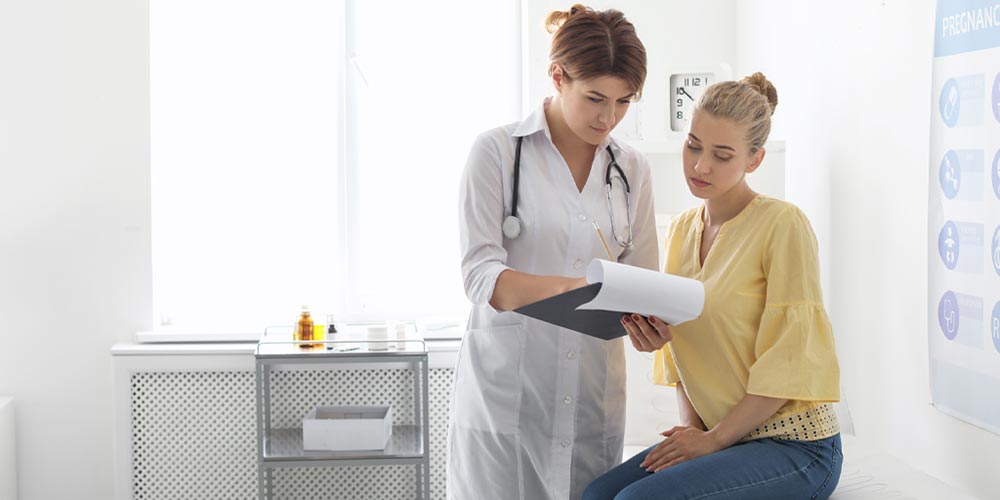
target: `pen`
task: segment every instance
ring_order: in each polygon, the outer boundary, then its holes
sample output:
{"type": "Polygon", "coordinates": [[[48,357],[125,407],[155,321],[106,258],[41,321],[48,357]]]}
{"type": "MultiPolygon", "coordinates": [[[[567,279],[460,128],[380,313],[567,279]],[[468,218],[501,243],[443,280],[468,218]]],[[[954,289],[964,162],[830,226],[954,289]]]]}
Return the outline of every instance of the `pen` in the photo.
{"type": "Polygon", "coordinates": [[[593,225],[596,231],[600,241],[610,261],[614,262],[615,258],[613,257],[611,252],[604,237],[600,227],[597,221],[593,221],[593,225]]]}

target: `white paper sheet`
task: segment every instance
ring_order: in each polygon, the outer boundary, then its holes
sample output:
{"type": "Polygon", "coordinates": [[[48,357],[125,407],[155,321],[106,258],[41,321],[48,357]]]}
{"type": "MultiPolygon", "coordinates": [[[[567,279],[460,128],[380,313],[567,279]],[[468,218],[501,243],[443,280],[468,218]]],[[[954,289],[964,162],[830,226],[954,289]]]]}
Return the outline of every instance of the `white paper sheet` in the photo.
{"type": "Polygon", "coordinates": [[[703,309],[705,292],[703,284],[696,280],[595,258],[588,267],[586,276],[589,283],[602,283],[599,293],[594,299],[578,307],[578,309],[618,311],[656,317],[671,325],[677,325],[698,317],[703,309]]]}

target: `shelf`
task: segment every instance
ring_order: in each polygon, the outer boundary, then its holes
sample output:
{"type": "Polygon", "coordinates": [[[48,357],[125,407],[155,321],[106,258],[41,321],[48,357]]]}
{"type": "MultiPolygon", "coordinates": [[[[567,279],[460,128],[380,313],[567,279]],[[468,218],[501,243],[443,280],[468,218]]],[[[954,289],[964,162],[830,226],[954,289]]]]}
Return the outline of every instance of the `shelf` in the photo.
{"type": "Polygon", "coordinates": [[[428,353],[426,343],[421,337],[411,336],[401,339],[369,340],[363,337],[343,335],[335,341],[330,339],[304,342],[294,342],[289,335],[264,337],[257,345],[255,356],[259,361],[294,358],[296,363],[356,362],[375,359],[394,359],[402,361],[417,358],[426,358],[428,353]],[[311,342],[312,346],[306,347],[311,342]]]}
{"type": "Polygon", "coordinates": [[[382,450],[316,451],[305,451],[302,447],[302,427],[290,428],[272,429],[269,438],[265,440],[265,450],[263,458],[264,463],[284,462],[341,461],[385,460],[413,460],[421,463],[425,458],[420,427],[415,425],[394,425],[392,435],[386,448],[382,450]]]}
{"type": "Polygon", "coordinates": [[[335,340],[294,342],[288,334],[269,335],[262,338],[254,351],[256,370],[258,496],[260,500],[274,498],[274,470],[287,468],[393,465],[416,465],[417,498],[430,498],[430,479],[428,387],[429,383],[428,353],[425,341],[418,337],[377,341],[354,337],[345,333],[342,337],[335,340]],[[301,427],[274,428],[270,426],[272,397],[271,376],[275,369],[281,371],[307,365],[326,365],[340,369],[350,364],[357,369],[371,365],[395,366],[402,364],[416,371],[414,380],[417,385],[414,396],[418,411],[413,425],[397,425],[392,427],[392,434],[385,448],[380,450],[310,451],[303,450],[303,432],[301,427]],[[405,346],[403,349],[376,350],[387,344],[405,346]],[[303,348],[304,344],[323,344],[315,348],[303,348]]]}

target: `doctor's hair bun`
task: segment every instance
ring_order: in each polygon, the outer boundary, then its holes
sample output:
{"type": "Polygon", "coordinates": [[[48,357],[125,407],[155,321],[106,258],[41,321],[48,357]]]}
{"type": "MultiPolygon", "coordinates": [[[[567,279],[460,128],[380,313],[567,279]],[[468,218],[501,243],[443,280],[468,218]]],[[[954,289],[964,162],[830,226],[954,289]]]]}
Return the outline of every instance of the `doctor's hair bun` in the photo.
{"type": "Polygon", "coordinates": [[[755,73],[742,79],[741,82],[749,85],[766,98],[770,106],[772,115],[778,103],[778,98],[776,89],[772,83],[760,72],[755,72],[755,73]]]}
{"type": "Polygon", "coordinates": [[[551,34],[556,33],[561,26],[571,17],[582,12],[594,12],[590,8],[580,4],[575,4],[567,11],[553,11],[549,13],[545,21],[546,31],[551,34]]]}

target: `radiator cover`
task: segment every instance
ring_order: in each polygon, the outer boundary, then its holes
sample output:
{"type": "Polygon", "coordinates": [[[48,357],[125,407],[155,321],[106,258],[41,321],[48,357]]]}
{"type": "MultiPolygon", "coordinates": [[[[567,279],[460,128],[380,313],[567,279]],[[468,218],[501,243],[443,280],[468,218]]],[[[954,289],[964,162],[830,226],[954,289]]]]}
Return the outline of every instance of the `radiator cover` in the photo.
{"type": "MultiPolygon", "coordinates": [[[[257,497],[256,432],[256,413],[253,372],[248,371],[146,371],[131,373],[130,380],[131,490],[135,500],[163,500],[201,498],[246,500],[257,497]]],[[[301,417],[312,407],[318,405],[392,405],[399,424],[413,423],[413,372],[406,369],[348,369],[276,371],[272,375],[272,426],[301,427],[301,417]]],[[[274,470],[276,499],[415,499],[415,465],[381,466],[316,467],[274,470]]],[[[453,369],[431,368],[429,373],[431,498],[445,499],[445,445],[453,369]]]]}

